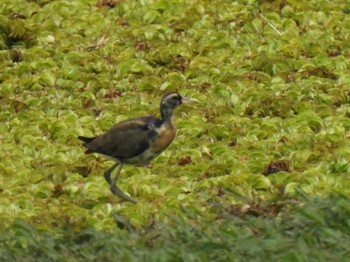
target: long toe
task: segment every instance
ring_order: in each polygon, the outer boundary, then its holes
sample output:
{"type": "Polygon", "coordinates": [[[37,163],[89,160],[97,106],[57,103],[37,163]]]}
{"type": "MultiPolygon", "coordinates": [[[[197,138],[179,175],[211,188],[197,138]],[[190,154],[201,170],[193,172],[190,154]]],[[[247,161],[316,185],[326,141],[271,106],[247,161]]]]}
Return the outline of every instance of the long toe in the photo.
{"type": "Polygon", "coordinates": [[[137,201],[132,198],[131,197],[127,195],[119,189],[119,186],[118,188],[115,184],[111,186],[110,189],[111,190],[113,194],[126,201],[128,201],[134,204],[137,204],[137,201]]]}

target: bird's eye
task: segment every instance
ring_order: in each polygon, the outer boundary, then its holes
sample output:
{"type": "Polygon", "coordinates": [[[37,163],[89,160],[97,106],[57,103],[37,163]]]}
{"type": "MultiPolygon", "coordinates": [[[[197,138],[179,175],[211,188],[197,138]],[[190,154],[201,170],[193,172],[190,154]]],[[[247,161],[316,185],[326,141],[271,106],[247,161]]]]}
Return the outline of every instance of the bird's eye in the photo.
{"type": "Polygon", "coordinates": [[[179,95],[178,97],[174,97],[173,100],[174,104],[178,105],[181,104],[181,98],[179,95]]]}

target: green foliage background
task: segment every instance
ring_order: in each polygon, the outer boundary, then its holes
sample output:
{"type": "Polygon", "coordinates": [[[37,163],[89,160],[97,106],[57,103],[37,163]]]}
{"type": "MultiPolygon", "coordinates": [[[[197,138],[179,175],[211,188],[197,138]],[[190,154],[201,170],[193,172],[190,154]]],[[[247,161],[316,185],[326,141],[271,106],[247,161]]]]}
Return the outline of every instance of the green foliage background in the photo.
{"type": "Polygon", "coordinates": [[[0,258],[4,261],[76,261],[85,260],[112,261],[229,261],[251,260],[262,261],[346,261],[350,251],[349,165],[350,67],[350,1],[307,1],[253,1],[198,0],[178,1],[17,0],[2,0],[0,7],[0,245],[0,258]],[[202,101],[199,105],[180,108],[177,113],[178,135],[171,147],[154,161],[151,168],[125,167],[119,186],[139,200],[138,206],[122,202],[111,194],[102,174],[112,163],[99,155],[85,155],[77,136],[99,134],[121,120],[140,115],[158,114],[160,97],[171,89],[202,101]],[[270,169],[277,163],[283,163],[282,168],[270,169]]]}

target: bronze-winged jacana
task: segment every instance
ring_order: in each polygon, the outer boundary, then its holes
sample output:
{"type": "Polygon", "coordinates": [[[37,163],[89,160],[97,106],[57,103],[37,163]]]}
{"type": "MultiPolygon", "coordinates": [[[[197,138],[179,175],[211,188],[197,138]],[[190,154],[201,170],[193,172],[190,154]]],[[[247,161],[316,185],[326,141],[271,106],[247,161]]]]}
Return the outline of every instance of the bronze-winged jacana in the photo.
{"type": "Polygon", "coordinates": [[[161,119],[152,116],[135,118],[120,122],[103,134],[90,138],[81,136],[77,137],[84,142],[83,146],[87,148],[86,153],[99,153],[108,156],[117,162],[104,173],[105,180],[110,184],[110,188],[113,194],[136,205],[137,201],[125,194],[117,187],[116,183],[119,177],[124,164],[145,165],[167,148],[173,140],[176,133],[176,129],[173,118],[175,108],[183,103],[198,102],[198,100],[181,96],[176,92],[171,92],[164,95],[160,105],[161,119]],[[118,167],[115,177],[111,180],[111,172],[118,167]]]}

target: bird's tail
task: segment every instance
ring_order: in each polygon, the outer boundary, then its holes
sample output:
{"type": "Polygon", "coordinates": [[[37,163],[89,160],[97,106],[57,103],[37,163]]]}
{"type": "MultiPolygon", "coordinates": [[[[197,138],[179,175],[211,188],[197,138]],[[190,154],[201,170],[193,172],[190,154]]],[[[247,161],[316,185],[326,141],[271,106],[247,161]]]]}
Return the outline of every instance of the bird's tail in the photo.
{"type": "Polygon", "coordinates": [[[95,139],[95,137],[89,138],[91,137],[78,136],[78,139],[84,142],[84,144],[85,144],[89,143],[95,139]]]}
{"type": "MultiPolygon", "coordinates": [[[[87,145],[92,141],[96,138],[95,137],[89,138],[90,137],[78,136],[78,139],[84,142],[83,145],[83,146],[87,148],[89,147],[87,145]]],[[[89,149],[87,149],[85,152],[85,154],[89,154],[95,152],[89,149]]]]}

